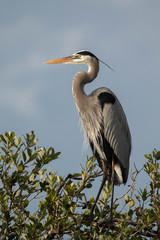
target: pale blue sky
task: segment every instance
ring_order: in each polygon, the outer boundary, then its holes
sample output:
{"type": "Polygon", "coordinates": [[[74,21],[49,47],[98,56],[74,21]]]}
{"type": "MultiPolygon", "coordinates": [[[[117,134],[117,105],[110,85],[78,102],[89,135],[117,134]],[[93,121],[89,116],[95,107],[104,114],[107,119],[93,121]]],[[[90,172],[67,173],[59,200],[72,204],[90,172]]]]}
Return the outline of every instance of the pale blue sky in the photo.
{"type": "MultiPolygon", "coordinates": [[[[0,82],[1,90],[0,99],[1,133],[8,131],[15,131],[18,136],[34,130],[41,146],[47,147],[52,146],[58,151],[62,152],[61,157],[52,166],[52,170],[58,170],[59,174],[66,175],[80,170],[79,163],[85,164],[86,154],[91,155],[91,149],[83,150],[83,133],[80,129],[79,119],[72,95],[72,79],[77,72],[86,67],[78,65],[46,65],[42,63],[53,59],[69,55],[81,49],[89,50],[116,70],[115,74],[103,65],[100,65],[100,72],[98,78],[91,84],[85,87],[87,94],[99,87],[109,87],[117,95],[125,110],[131,131],[133,142],[133,148],[131,158],[131,168],[134,162],[139,169],[145,161],[144,154],[149,153],[155,148],[160,149],[160,50],[160,0],[140,0],[114,0],[110,1],[104,0],[56,1],[50,0],[45,1],[39,0],[30,1],[14,0],[1,0],[0,15],[0,82]]],[[[138,182],[139,186],[147,181],[143,175],[138,182]]],[[[119,191],[125,191],[126,187],[122,186],[119,191]]]]}

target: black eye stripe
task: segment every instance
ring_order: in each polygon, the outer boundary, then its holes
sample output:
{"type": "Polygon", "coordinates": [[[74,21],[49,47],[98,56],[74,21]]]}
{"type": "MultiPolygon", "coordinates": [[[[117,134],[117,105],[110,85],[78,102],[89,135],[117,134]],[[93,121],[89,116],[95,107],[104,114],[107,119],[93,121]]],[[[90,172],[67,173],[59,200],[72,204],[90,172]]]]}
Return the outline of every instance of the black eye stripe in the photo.
{"type": "Polygon", "coordinates": [[[97,59],[98,61],[98,59],[95,55],[88,51],[80,51],[75,54],[85,55],[88,55],[97,59]]]}

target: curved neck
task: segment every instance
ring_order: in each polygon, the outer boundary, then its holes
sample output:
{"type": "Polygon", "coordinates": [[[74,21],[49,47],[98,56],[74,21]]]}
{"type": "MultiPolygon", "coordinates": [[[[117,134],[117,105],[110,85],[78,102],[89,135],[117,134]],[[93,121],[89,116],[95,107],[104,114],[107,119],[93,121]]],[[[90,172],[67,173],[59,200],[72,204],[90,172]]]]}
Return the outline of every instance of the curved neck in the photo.
{"type": "Polygon", "coordinates": [[[99,64],[97,60],[93,60],[91,64],[88,64],[88,72],[82,71],[78,72],[74,78],[72,86],[72,90],[75,101],[78,109],[80,109],[82,107],[84,108],[87,101],[87,96],[84,91],[84,85],[93,81],[96,77],[99,71],[99,64]]]}

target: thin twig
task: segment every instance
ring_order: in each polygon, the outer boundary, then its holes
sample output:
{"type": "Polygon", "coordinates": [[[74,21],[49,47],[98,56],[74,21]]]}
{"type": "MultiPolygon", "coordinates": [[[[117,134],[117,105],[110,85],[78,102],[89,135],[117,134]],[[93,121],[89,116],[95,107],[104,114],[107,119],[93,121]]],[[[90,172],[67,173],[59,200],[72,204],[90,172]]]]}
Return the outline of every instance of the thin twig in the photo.
{"type": "Polygon", "coordinates": [[[118,197],[114,200],[114,205],[116,201],[122,199],[126,194],[130,192],[131,188],[132,190],[134,186],[136,181],[137,176],[143,169],[142,167],[139,171],[136,167],[134,163],[134,166],[136,170],[136,174],[134,178],[133,177],[132,182],[129,188],[122,196],[118,197]]]}
{"type": "MultiPolygon", "coordinates": [[[[82,180],[82,177],[77,177],[71,174],[68,174],[66,178],[61,182],[59,188],[57,190],[56,195],[58,195],[58,194],[63,187],[67,181],[69,179],[78,180],[82,180]]],[[[87,180],[91,178],[95,178],[101,176],[101,171],[97,172],[96,172],[93,174],[88,176],[87,180]]]]}
{"type": "Polygon", "coordinates": [[[57,190],[56,195],[58,195],[58,194],[67,181],[68,179],[72,178],[73,175],[72,174],[68,174],[66,178],[61,182],[59,188],[57,190]]]}

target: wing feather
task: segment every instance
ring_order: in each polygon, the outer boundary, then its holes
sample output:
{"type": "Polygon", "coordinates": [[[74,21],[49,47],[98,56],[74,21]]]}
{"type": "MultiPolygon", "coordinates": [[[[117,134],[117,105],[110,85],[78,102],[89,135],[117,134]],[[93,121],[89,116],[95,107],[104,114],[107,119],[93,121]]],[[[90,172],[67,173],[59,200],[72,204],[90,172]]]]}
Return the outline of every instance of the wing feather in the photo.
{"type": "Polygon", "coordinates": [[[102,115],[103,115],[104,130],[104,134],[106,138],[113,150],[115,154],[118,158],[120,162],[125,169],[126,170],[125,172],[126,178],[128,177],[129,161],[130,154],[131,150],[131,137],[130,132],[125,114],[121,105],[117,98],[114,104],[109,104],[105,103],[103,107],[103,111],[102,115]]]}

